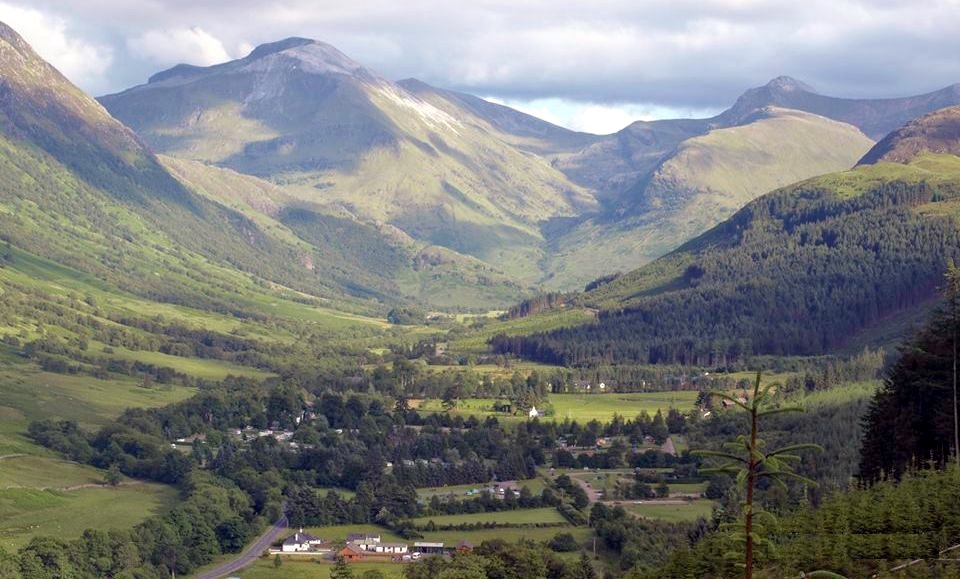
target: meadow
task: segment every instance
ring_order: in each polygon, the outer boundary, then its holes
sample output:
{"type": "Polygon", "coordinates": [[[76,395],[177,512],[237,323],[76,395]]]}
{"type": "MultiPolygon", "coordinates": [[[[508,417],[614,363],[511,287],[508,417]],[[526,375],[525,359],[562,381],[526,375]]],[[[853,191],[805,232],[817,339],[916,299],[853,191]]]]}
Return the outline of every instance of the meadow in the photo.
{"type": "MultiPolygon", "coordinates": [[[[685,412],[693,409],[698,393],[694,391],[669,391],[664,392],[590,394],[577,393],[571,394],[550,394],[547,401],[552,407],[552,412],[540,417],[541,420],[551,420],[562,421],[566,419],[575,420],[582,423],[597,420],[601,422],[610,422],[615,415],[631,419],[643,412],[653,415],[659,410],[665,415],[671,407],[685,412]]],[[[508,421],[519,421],[528,420],[526,415],[516,415],[493,411],[493,407],[497,400],[490,398],[461,399],[451,413],[466,416],[474,415],[481,419],[491,416],[508,421]]],[[[411,404],[419,410],[429,412],[443,412],[441,401],[436,399],[428,399],[411,404]]]]}
{"type": "MultiPolygon", "coordinates": [[[[257,560],[253,565],[231,575],[244,579],[328,579],[333,565],[328,561],[311,561],[297,560],[290,558],[283,560],[281,567],[276,568],[271,558],[257,560]]],[[[381,572],[385,579],[402,579],[405,565],[401,563],[359,562],[350,564],[354,577],[359,578],[368,570],[376,570],[381,572]]]]}
{"type": "MultiPolygon", "coordinates": [[[[446,498],[452,495],[456,498],[470,498],[477,495],[467,496],[467,491],[489,489],[493,484],[487,484],[473,483],[475,484],[454,485],[439,487],[427,487],[417,489],[417,494],[422,498],[428,499],[434,496],[439,496],[442,498],[446,498]]],[[[537,478],[528,480],[518,481],[515,488],[528,488],[533,495],[539,495],[545,487],[545,483],[542,479],[537,478]]]]}
{"type": "Polygon", "coordinates": [[[678,501],[668,504],[649,501],[638,503],[622,503],[623,507],[630,513],[643,518],[660,520],[668,522],[688,522],[703,518],[710,520],[715,502],[708,500],[695,500],[691,501],[678,501]]]}
{"type": "Polygon", "coordinates": [[[555,508],[547,507],[536,509],[523,509],[502,511],[421,517],[413,520],[414,524],[419,527],[423,526],[432,521],[438,526],[469,524],[527,525],[544,524],[561,524],[567,521],[555,508]]]}

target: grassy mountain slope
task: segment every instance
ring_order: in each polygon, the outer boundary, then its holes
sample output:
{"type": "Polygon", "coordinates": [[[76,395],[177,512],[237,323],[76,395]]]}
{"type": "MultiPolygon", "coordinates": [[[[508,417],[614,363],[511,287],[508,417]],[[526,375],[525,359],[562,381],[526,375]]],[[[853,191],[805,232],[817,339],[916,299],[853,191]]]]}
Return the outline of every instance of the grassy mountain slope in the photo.
{"type": "Polygon", "coordinates": [[[579,297],[579,304],[601,309],[596,323],[523,338],[498,340],[497,348],[541,360],[571,364],[672,362],[704,365],[721,364],[753,354],[810,355],[830,352],[894,319],[901,325],[903,313],[919,313],[934,299],[948,261],[960,258],[960,231],[957,221],[960,192],[960,157],[922,153],[907,164],[881,163],[805,181],[759,198],[727,221],[656,262],[579,297]]]}
{"type": "Polygon", "coordinates": [[[617,214],[589,220],[555,239],[549,269],[556,277],[547,284],[563,289],[581,287],[588,281],[609,273],[609,264],[615,263],[627,270],[640,266],[666,253],[720,222],[761,194],[810,177],[849,168],[873,143],[854,127],[811,114],[781,109],[765,109],[757,112],[745,125],[717,130],[685,140],[643,181],[626,194],[620,202],[617,214]]]}
{"type": "Polygon", "coordinates": [[[244,215],[270,235],[296,249],[302,255],[302,266],[353,294],[390,302],[407,299],[442,307],[456,308],[465,305],[492,308],[518,299],[530,291],[501,270],[476,259],[413,238],[393,226],[361,221],[344,212],[334,213],[329,207],[300,200],[281,187],[255,177],[194,161],[161,156],[162,163],[189,188],[244,215]]]}
{"type": "Polygon", "coordinates": [[[431,286],[430,279],[399,268],[369,267],[370,272],[353,272],[357,279],[385,278],[382,287],[395,283],[407,294],[445,306],[445,288],[464,285],[457,278],[476,279],[478,264],[459,256],[472,256],[491,267],[482,293],[492,298],[510,296],[535,283],[567,290],[605,273],[636,267],[666,252],[724,218],[760,193],[795,180],[849,167],[867,148],[868,141],[854,130],[809,114],[753,111],[751,115],[719,119],[661,121],[634,124],[613,136],[602,137],[573,132],[469,95],[438,89],[412,79],[395,84],[383,79],[330,46],[301,38],[261,46],[244,59],[207,68],[180,66],[154,76],[149,83],[100,100],[154,146],[176,158],[199,160],[267,178],[284,190],[277,205],[346,217],[386,234],[395,233],[444,256],[449,275],[431,286]]]}
{"type": "Polygon", "coordinates": [[[523,151],[498,138],[490,124],[462,108],[451,113],[360,66],[329,45],[301,38],[259,47],[246,58],[210,68],[179,67],[152,77],[150,83],[100,100],[156,148],[172,156],[205,161],[266,178],[284,187],[297,201],[319,204],[370,222],[391,224],[415,239],[497,264],[517,264],[511,274],[522,281],[535,281],[542,240],[537,223],[554,216],[578,214],[595,206],[591,193],[575,185],[543,159],[523,151]]]}
{"type": "Polygon", "coordinates": [[[547,155],[580,150],[589,145],[602,139],[602,137],[587,133],[573,131],[553,124],[514,109],[485,100],[472,95],[434,87],[415,79],[405,79],[397,83],[408,91],[453,115],[459,115],[465,110],[488,124],[510,143],[524,150],[543,155],[547,155]]]}

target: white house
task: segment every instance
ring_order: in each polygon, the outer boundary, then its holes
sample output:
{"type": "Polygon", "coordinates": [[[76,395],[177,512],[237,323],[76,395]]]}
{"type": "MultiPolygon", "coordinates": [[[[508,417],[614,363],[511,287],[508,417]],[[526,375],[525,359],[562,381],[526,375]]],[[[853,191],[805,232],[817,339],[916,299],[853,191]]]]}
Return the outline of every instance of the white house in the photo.
{"type": "Polygon", "coordinates": [[[404,554],[408,553],[408,545],[404,543],[396,543],[380,542],[372,545],[373,549],[367,548],[365,550],[378,553],[391,554],[404,554]]]}
{"type": "Polygon", "coordinates": [[[528,415],[530,418],[534,418],[540,416],[540,414],[534,405],[530,410],[529,409],[528,415]]]}
{"type": "Polygon", "coordinates": [[[321,538],[303,532],[302,527],[298,532],[284,540],[282,544],[282,552],[301,552],[310,551],[324,542],[321,538]]]}

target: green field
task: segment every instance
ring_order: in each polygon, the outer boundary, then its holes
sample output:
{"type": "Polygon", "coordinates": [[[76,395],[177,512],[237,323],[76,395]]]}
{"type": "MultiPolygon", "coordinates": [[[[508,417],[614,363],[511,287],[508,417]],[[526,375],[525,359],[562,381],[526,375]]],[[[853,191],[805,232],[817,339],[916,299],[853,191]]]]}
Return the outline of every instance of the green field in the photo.
{"type": "MultiPolygon", "coordinates": [[[[616,415],[631,419],[643,412],[653,415],[659,410],[665,414],[672,407],[685,412],[693,409],[698,393],[694,391],[669,391],[664,392],[591,394],[549,394],[548,401],[553,408],[552,414],[548,414],[539,419],[562,421],[568,418],[582,423],[592,420],[608,422],[616,415]]],[[[472,415],[482,418],[493,416],[500,420],[513,421],[528,420],[525,415],[516,415],[493,411],[493,407],[497,400],[489,398],[462,399],[451,413],[466,416],[472,415]]],[[[419,410],[430,412],[443,412],[440,400],[430,399],[413,404],[419,410]]]]}
{"type": "Polygon", "coordinates": [[[715,503],[709,500],[680,501],[678,504],[667,504],[651,502],[637,503],[622,503],[623,507],[630,513],[644,518],[661,520],[669,522],[681,522],[694,521],[701,517],[709,520],[712,515],[712,510],[715,503]]]}
{"type": "MultiPolygon", "coordinates": [[[[428,499],[434,496],[439,496],[445,498],[451,495],[459,499],[472,498],[479,495],[472,495],[468,496],[466,493],[472,490],[482,490],[491,488],[495,483],[480,484],[455,485],[440,487],[435,487],[421,488],[417,489],[417,493],[420,497],[428,499]]],[[[528,480],[516,481],[519,488],[528,488],[537,497],[545,488],[545,483],[542,479],[537,478],[528,480]]]]}
{"type": "Polygon", "coordinates": [[[671,407],[684,411],[693,410],[698,393],[694,391],[670,391],[668,392],[592,394],[557,394],[549,396],[549,401],[554,407],[554,419],[561,420],[568,418],[582,422],[596,419],[602,422],[610,421],[615,414],[628,418],[632,418],[645,411],[652,416],[659,410],[665,414],[671,407]]]}
{"type": "MultiPolygon", "coordinates": [[[[320,561],[305,561],[286,558],[279,569],[274,567],[273,560],[268,558],[259,560],[251,566],[230,575],[246,579],[329,579],[332,566],[332,562],[320,561]]],[[[379,570],[388,579],[402,579],[405,564],[399,563],[387,563],[358,562],[349,564],[355,578],[359,579],[366,570],[379,570]]]]}
{"type": "Polygon", "coordinates": [[[193,393],[193,389],[178,386],[143,388],[132,378],[104,380],[83,376],[63,375],[40,371],[0,347],[0,383],[4,386],[0,411],[0,546],[11,551],[22,545],[35,535],[46,534],[68,539],[78,536],[86,528],[126,528],[155,513],[166,509],[176,501],[177,491],[164,485],[144,484],[111,488],[86,488],[69,491],[57,490],[80,485],[99,484],[103,479],[103,471],[64,460],[58,455],[33,443],[25,433],[30,420],[45,418],[71,418],[86,427],[95,427],[105,423],[128,407],[157,407],[184,399],[193,393]]]}
{"type": "Polygon", "coordinates": [[[484,523],[524,525],[526,524],[561,523],[567,522],[558,511],[551,507],[535,509],[525,509],[505,511],[424,517],[413,519],[414,524],[418,526],[426,525],[431,519],[437,526],[484,523]]]}
{"type": "Polygon", "coordinates": [[[103,530],[128,528],[148,517],[172,507],[177,500],[178,494],[174,488],[157,484],[141,484],[112,488],[88,488],[72,491],[37,490],[20,488],[0,490],[0,546],[11,552],[27,543],[34,535],[56,536],[65,539],[77,537],[86,529],[93,528],[103,530]]]}
{"type": "MultiPolygon", "coordinates": [[[[261,380],[275,375],[271,373],[251,367],[242,366],[225,361],[213,359],[189,358],[169,355],[161,352],[143,351],[132,351],[121,347],[111,346],[112,352],[109,357],[123,360],[136,361],[161,367],[170,367],[181,373],[200,378],[211,380],[221,380],[230,375],[261,380]]],[[[96,343],[91,345],[90,350],[98,353],[103,351],[104,345],[96,343]]]]}
{"type": "Polygon", "coordinates": [[[547,312],[534,316],[530,316],[509,320],[495,320],[487,322],[481,320],[461,337],[453,339],[449,344],[451,351],[459,353],[483,353],[489,350],[487,343],[494,336],[501,333],[513,336],[525,335],[579,325],[588,322],[594,318],[594,314],[589,310],[577,308],[569,308],[547,312]]]}
{"type": "Polygon", "coordinates": [[[545,542],[551,540],[556,534],[569,532],[582,543],[586,543],[592,536],[592,530],[586,527],[575,527],[571,525],[563,526],[503,528],[482,529],[465,531],[456,530],[446,531],[422,532],[425,541],[443,542],[447,544],[456,544],[462,541],[468,541],[476,547],[484,541],[501,539],[510,542],[516,542],[522,539],[545,542]]]}

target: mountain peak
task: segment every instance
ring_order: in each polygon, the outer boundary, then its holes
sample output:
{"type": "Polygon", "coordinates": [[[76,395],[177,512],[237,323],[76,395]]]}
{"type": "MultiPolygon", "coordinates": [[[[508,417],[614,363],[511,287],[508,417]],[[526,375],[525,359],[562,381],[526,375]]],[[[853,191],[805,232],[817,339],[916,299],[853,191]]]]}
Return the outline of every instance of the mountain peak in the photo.
{"type": "Polygon", "coordinates": [[[307,38],[297,37],[291,37],[278,41],[259,45],[245,58],[248,60],[255,60],[263,57],[290,49],[315,43],[316,41],[307,38]]]}
{"type": "Polygon", "coordinates": [[[370,73],[361,65],[330,44],[310,39],[294,37],[257,47],[251,54],[241,61],[251,66],[257,66],[261,63],[267,62],[268,67],[277,59],[294,60],[306,72],[318,74],[332,73],[353,76],[360,74],[369,75],[370,73]]]}
{"type": "Polygon", "coordinates": [[[153,84],[173,79],[190,80],[217,72],[292,70],[298,69],[309,74],[338,74],[368,79],[376,77],[372,73],[330,44],[307,38],[293,37],[257,46],[247,57],[208,67],[180,64],[149,77],[148,84],[153,84]]]}
{"type": "Polygon", "coordinates": [[[815,93],[814,89],[809,85],[801,81],[789,76],[782,75],[770,80],[764,87],[779,92],[806,92],[815,93]]]}
{"type": "Polygon", "coordinates": [[[960,155],[960,105],[938,110],[911,121],[901,128],[889,134],[874,146],[860,161],[860,165],[882,162],[908,163],[923,152],[960,155]]]}

